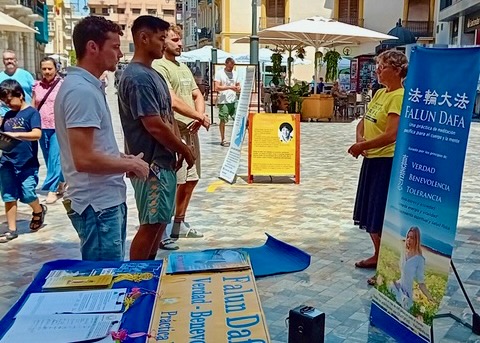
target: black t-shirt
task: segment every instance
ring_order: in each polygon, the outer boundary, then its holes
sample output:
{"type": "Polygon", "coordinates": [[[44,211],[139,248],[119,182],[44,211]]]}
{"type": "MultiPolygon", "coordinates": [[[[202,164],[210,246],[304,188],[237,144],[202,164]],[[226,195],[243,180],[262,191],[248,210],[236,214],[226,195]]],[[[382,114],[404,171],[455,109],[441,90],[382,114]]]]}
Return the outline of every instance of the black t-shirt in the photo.
{"type": "MultiPolygon", "coordinates": [[[[3,118],[2,130],[6,133],[11,132],[29,132],[36,128],[41,129],[41,120],[39,112],[34,108],[30,106],[20,111],[8,111],[3,118]]],[[[10,164],[17,168],[39,167],[38,156],[38,141],[22,141],[9,152],[3,152],[3,153],[0,159],[0,165],[5,165],[10,164]]]]}

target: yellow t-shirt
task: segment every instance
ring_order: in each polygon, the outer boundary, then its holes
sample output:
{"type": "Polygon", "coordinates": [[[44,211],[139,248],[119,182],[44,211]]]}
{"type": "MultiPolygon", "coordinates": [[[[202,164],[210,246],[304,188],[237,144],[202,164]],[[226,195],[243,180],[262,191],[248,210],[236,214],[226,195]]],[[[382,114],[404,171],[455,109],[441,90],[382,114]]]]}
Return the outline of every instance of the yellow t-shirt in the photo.
{"type": "MultiPolygon", "coordinates": [[[[152,63],[152,67],[160,73],[165,79],[168,85],[169,89],[173,90],[175,94],[181,98],[184,102],[192,108],[195,109],[195,104],[191,93],[198,87],[192,74],[188,66],[180,62],[173,62],[164,58],[161,59],[156,60],[152,63]]],[[[177,121],[187,125],[194,121],[192,119],[184,116],[176,112],[174,114],[177,121]]]]}
{"type": "MultiPolygon", "coordinates": [[[[384,88],[377,91],[371,102],[369,103],[367,111],[364,117],[364,138],[368,141],[384,133],[386,129],[388,113],[400,115],[401,113],[404,91],[403,87],[387,93],[385,88],[384,88]]],[[[371,149],[367,150],[368,158],[385,157],[393,157],[395,146],[395,142],[386,146],[379,148],[371,149]]]]}

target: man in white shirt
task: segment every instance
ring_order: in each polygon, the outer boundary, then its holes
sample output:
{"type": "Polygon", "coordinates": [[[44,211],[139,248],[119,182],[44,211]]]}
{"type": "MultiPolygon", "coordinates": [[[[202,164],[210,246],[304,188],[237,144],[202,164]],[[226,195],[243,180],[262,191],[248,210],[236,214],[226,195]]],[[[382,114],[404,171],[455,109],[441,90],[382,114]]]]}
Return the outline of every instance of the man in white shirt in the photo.
{"type": "Polygon", "coordinates": [[[220,125],[219,125],[221,140],[221,145],[225,147],[230,145],[225,139],[225,125],[228,121],[230,116],[233,119],[235,115],[237,99],[237,95],[240,91],[240,85],[237,73],[233,70],[236,62],[230,57],[225,60],[225,68],[217,72],[215,76],[215,90],[219,92],[218,99],[220,125]]]}

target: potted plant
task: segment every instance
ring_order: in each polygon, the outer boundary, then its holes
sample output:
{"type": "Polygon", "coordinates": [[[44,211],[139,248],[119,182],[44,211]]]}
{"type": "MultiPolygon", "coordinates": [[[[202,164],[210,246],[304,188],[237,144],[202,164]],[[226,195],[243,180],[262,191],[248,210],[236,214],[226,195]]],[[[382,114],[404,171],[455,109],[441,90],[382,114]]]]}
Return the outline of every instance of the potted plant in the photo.
{"type": "Polygon", "coordinates": [[[280,97],[279,92],[271,88],[270,92],[271,110],[272,113],[277,113],[279,108],[280,102],[280,97]]]}
{"type": "Polygon", "coordinates": [[[326,69],[325,78],[327,82],[334,81],[336,80],[338,72],[338,64],[341,58],[341,54],[334,50],[329,50],[331,51],[326,52],[324,56],[324,60],[326,63],[326,69]]]}
{"type": "Polygon", "coordinates": [[[305,82],[301,82],[296,84],[292,86],[286,86],[284,89],[284,93],[288,102],[288,113],[299,113],[301,110],[301,105],[303,100],[302,98],[309,95],[309,84],[305,82]]]}
{"type": "Polygon", "coordinates": [[[271,55],[272,67],[272,83],[277,87],[280,83],[282,70],[282,65],[281,67],[283,57],[281,53],[279,52],[275,52],[275,53],[271,55]]]}

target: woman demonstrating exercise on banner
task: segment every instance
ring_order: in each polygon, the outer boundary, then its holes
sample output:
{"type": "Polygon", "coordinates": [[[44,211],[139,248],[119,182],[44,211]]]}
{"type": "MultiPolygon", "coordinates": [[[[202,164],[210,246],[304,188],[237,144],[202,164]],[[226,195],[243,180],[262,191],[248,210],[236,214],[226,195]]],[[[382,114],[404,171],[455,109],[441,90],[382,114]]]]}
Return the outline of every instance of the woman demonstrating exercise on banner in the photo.
{"type": "MultiPolygon", "coordinates": [[[[374,246],[374,252],[373,256],[355,263],[356,268],[366,268],[375,269],[377,265],[381,234],[382,230],[396,138],[402,105],[404,91],[402,82],[407,73],[408,63],[406,56],[400,51],[391,50],[381,53],[377,58],[377,67],[376,72],[379,83],[383,84],[386,88],[379,90],[370,103],[366,113],[357,126],[356,133],[356,142],[347,151],[357,159],[361,154],[364,158],[360,173],[354,210],[353,217],[354,223],[369,233],[374,246]]],[[[370,278],[367,283],[374,284],[376,279],[370,278]]]]}
{"type": "Polygon", "coordinates": [[[402,254],[400,261],[401,276],[399,280],[392,282],[389,288],[391,292],[395,295],[397,301],[404,309],[408,310],[413,304],[413,282],[416,281],[421,292],[426,296],[429,301],[434,302],[434,300],[427,289],[424,281],[425,263],[425,259],[422,254],[420,231],[418,227],[411,227],[407,233],[405,241],[405,250],[402,254]]]}

